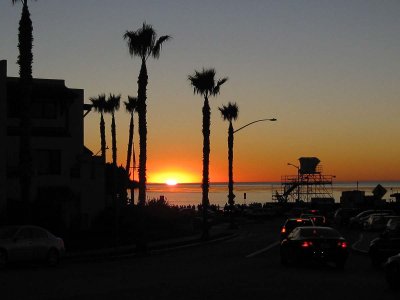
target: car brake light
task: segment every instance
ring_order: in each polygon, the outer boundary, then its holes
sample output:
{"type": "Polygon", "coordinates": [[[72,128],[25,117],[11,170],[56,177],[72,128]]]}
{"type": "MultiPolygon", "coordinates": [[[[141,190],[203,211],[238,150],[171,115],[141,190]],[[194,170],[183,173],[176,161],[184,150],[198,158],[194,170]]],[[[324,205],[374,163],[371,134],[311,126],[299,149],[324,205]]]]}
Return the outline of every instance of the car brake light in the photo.
{"type": "Polygon", "coordinates": [[[300,245],[304,248],[307,248],[311,246],[312,246],[312,242],[310,241],[305,241],[300,245]]]}
{"type": "Polygon", "coordinates": [[[281,232],[281,233],[285,233],[286,232],[286,228],[284,227],[282,227],[281,232]]]}
{"type": "Polygon", "coordinates": [[[296,222],[302,222],[304,220],[300,219],[296,219],[296,222]]]}
{"type": "Polygon", "coordinates": [[[342,248],[347,248],[347,242],[338,242],[338,246],[342,248]]]}

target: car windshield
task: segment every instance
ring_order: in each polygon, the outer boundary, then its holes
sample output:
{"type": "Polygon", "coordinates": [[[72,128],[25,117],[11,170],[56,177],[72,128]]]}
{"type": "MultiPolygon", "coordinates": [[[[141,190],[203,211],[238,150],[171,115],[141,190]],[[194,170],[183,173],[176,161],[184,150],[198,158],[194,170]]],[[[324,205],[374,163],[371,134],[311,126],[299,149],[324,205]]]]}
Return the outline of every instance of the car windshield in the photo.
{"type": "Polygon", "coordinates": [[[19,228],[19,227],[14,226],[10,226],[8,227],[4,227],[0,228],[0,239],[5,239],[12,238],[15,234],[19,228]]]}
{"type": "Polygon", "coordinates": [[[309,238],[313,237],[328,238],[339,238],[340,236],[340,234],[336,231],[332,229],[322,228],[316,228],[311,227],[309,228],[301,228],[300,234],[302,237],[309,238]]]}

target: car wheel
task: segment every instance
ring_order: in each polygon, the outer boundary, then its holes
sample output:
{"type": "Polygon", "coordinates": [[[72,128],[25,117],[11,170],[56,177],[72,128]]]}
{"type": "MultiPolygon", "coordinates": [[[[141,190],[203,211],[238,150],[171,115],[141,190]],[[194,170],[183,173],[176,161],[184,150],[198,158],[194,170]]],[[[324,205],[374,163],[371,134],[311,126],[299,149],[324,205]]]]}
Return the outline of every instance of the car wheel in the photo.
{"type": "Polygon", "coordinates": [[[54,249],[50,249],[47,255],[46,260],[46,261],[48,265],[53,267],[59,264],[60,259],[58,251],[54,249]]]}
{"type": "Polygon", "coordinates": [[[0,250],[0,269],[4,269],[7,263],[7,254],[4,250],[0,250]]]}

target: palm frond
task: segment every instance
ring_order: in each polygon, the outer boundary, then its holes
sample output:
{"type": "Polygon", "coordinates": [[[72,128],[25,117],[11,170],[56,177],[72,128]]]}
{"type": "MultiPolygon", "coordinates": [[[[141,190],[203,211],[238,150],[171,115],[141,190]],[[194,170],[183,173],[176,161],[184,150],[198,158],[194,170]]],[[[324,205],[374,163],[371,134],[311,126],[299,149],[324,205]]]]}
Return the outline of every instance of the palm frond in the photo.
{"type": "Polygon", "coordinates": [[[133,113],[137,111],[138,102],[138,98],[136,97],[128,96],[128,101],[124,101],[126,111],[129,113],[133,113]]]}
{"type": "Polygon", "coordinates": [[[114,112],[119,110],[120,104],[121,95],[120,94],[118,95],[112,94],[110,93],[107,100],[106,99],[105,110],[103,110],[107,113],[109,113],[113,114],[114,112]]]}
{"type": "Polygon", "coordinates": [[[88,99],[92,102],[93,108],[96,112],[104,112],[106,108],[106,96],[105,94],[101,94],[96,97],[91,97],[88,99]]]}
{"type": "Polygon", "coordinates": [[[219,94],[220,90],[220,88],[222,85],[223,84],[228,80],[228,77],[224,77],[226,78],[219,79],[212,92],[212,96],[213,94],[214,96],[219,94]]]}
{"type": "Polygon", "coordinates": [[[216,84],[215,79],[216,72],[214,68],[207,69],[203,68],[201,72],[197,71],[192,75],[187,76],[189,80],[194,89],[194,94],[200,94],[206,96],[210,95],[214,96],[218,94],[220,90],[220,86],[228,80],[228,77],[218,80],[216,84]]]}
{"type": "Polygon", "coordinates": [[[131,56],[138,56],[146,60],[148,56],[152,55],[156,58],[159,56],[161,45],[164,41],[168,40],[168,38],[162,37],[156,42],[156,38],[157,36],[155,31],[152,26],[145,23],[143,23],[142,27],[135,31],[126,31],[123,37],[127,42],[128,49],[131,56]]]}
{"type": "Polygon", "coordinates": [[[153,58],[159,58],[162,46],[163,43],[171,39],[172,39],[172,37],[168,35],[164,35],[166,36],[161,36],[156,42],[152,50],[152,54],[153,58]]]}
{"type": "Polygon", "coordinates": [[[238,104],[229,102],[228,105],[223,105],[223,106],[218,108],[221,113],[223,120],[227,120],[229,121],[236,120],[238,117],[238,112],[239,110],[237,105],[238,104]]]}

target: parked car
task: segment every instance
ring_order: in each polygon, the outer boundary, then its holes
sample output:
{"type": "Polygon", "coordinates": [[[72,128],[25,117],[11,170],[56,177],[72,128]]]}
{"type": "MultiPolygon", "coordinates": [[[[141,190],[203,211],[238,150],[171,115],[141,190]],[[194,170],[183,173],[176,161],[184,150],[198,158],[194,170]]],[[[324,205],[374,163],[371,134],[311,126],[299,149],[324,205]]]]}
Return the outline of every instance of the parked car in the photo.
{"type": "Polygon", "coordinates": [[[350,218],[353,217],[359,213],[359,209],[353,208],[340,208],[336,210],[333,217],[334,223],[340,226],[348,226],[350,221],[350,218]]]}
{"type": "Polygon", "coordinates": [[[382,234],[389,236],[399,236],[400,238],[400,217],[398,216],[399,217],[389,219],[389,220],[386,225],[386,227],[382,234]]]}
{"type": "Polygon", "coordinates": [[[395,289],[400,289],[400,253],[397,254],[397,255],[389,257],[385,264],[385,274],[386,280],[390,287],[390,288],[395,289]]]}
{"type": "Polygon", "coordinates": [[[335,263],[337,268],[343,268],[348,256],[348,243],[338,231],[330,227],[316,227],[297,227],[281,242],[280,249],[280,253],[281,263],[285,265],[290,262],[303,261],[312,261],[312,260],[335,263]]]}
{"type": "Polygon", "coordinates": [[[291,232],[294,228],[301,226],[314,226],[314,224],[312,220],[308,218],[290,218],[286,220],[284,224],[281,228],[281,233],[280,231],[281,237],[281,241],[287,237],[291,232]]]}
{"type": "Polygon", "coordinates": [[[8,262],[33,261],[45,261],[51,266],[57,265],[65,252],[64,243],[62,239],[53,235],[48,231],[40,227],[27,225],[23,226],[8,226],[0,227],[0,268],[4,268],[8,262]]]}
{"type": "Polygon", "coordinates": [[[320,215],[308,214],[303,214],[305,213],[301,214],[300,218],[310,218],[313,222],[315,226],[326,226],[326,220],[325,216],[320,215]]]}
{"type": "Polygon", "coordinates": [[[362,226],[364,222],[371,214],[375,214],[379,213],[380,214],[395,215],[394,211],[390,210],[367,210],[360,213],[355,216],[350,218],[349,225],[350,228],[362,228],[362,226]]]}
{"type": "Polygon", "coordinates": [[[389,215],[383,214],[372,214],[364,221],[363,226],[364,230],[372,230],[381,231],[385,229],[389,220],[393,219],[400,218],[400,217],[396,216],[389,215]]]}
{"type": "Polygon", "coordinates": [[[374,267],[378,267],[382,265],[389,257],[394,255],[400,252],[400,236],[393,237],[382,234],[377,238],[370,242],[369,251],[369,255],[371,259],[372,264],[374,267]]]}

